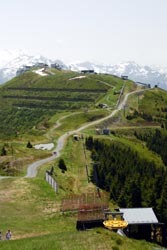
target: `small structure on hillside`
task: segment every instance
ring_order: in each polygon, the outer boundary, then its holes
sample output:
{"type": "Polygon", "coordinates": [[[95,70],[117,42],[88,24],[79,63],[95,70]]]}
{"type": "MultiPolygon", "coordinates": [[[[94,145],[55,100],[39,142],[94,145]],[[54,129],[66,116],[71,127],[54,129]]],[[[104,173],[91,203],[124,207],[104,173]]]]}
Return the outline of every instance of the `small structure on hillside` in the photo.
{"type": "MultiPolygon", "coordinates": [[[[128,222],[128,224],[127,228],[124,229],[124,233],[129,237],[137,239],[144,239],[148,241],[153,241],[157,242],[157,232],[158,232],[160,228],[162,232],[163,230],[163,223],[159,223],[157,218],[152,208],[121,208],[117,209],[122,213],[123,213],[123,216],[124,220],[128,222]]],[[[160,237],[164,238],[163,237],[163,232],[160,237]]]]}
{"type": "Polygon", "coordinates": [[[104,212],[109,210],[109,196],[107,193],[101,192],[98,189],[98,192],[89,193],[85,193],[81,195],[72,195],[62,200],[61,208],[61,212],[72,211],[76,211],[78,214],[78,218],[76,224],[76,228],[79,230],[83,230],[99,226],[103,226],[103,221],[105,220],[105,216],[104,212]]]}
{"type": "Polygon", "coordinates": [[[121,75],[121,78],[124,80],[128,80],[128,76],[126,75],[121,75]]]}
{"type": "Polygon", "coordinates": [[[157,83],[157,85],[156,83],[154,87],[157,88],[158,88],[160,83],[157,83]]]}
{"type": "Polygon", "coordinates": [[[99,103],[98,107],[99,106],[101,108],[108,108],[108,104],[104,103],[99,103]]]}
{"type": "Polygon", "coordinates": [[[110,133],[110,129],[102,127],[97,127],[95,130],[96,135],[109,135],[110,133]]]}
{"type": "Polygon", "coordinates": [[[25,72],[26,72],[31,70],[33,66],[25,65],[23,67],[19,68],[16,72],[16,76],[17,76],[24,73],[25,72]]]}
{"type": "Polygon", "coordinates": [[[81,73],[87,74],[85,73],[90,74],[95,74],[94,70],[81,70],[81,73]]]}
{"type": "Polygon", "coordinates": [[[33,67],[38,67],[42,68],[45,67],[43,68],[48,67],[48,66],[49,65],[43,62],[38,62],[34,64],[33,67]]]}
{"type": "Polygon", "coordinates": [[[87,193],[83,195],[79,205],[78,212],[78,217],[76,227],[78,230],[82,230],[89,229],[94,227],[103,226],[103,222],[105,219],[104,211],[109,211],[109,202],[108,195],[104,194],[106,193],[102,193],[96,192],[98,193],[87,193]]]}
{"type": "Polygon", "coordinates": [[[48,64],[42,62],[38,62],[33,65],[24,65],[16,71],[16,76],[18,76],[24,73],[25,72],[32,70],[34,67],[43,68],[49,67],[48,66],[48,64]]]}
{"type": "Polygon", "coordinates": [[[51,66],[51,68],[56,68],[54,69],[61,70],[62,68],[62,66],[57,63],[53,63],[49,66],[51,66]]]}
{"type": "Polygon", "coordinates": [[[110,134],[110,130],[108,128],[104,128],[103,131],[104,136],[105,135],[109,135],[110,134]]]}
{"type": "Polygon", "coordinates": [[[145,87],[146,88],[151,88],[151,84],[149,84],[137,81],[136,84],[139,84],[145,87]]]}

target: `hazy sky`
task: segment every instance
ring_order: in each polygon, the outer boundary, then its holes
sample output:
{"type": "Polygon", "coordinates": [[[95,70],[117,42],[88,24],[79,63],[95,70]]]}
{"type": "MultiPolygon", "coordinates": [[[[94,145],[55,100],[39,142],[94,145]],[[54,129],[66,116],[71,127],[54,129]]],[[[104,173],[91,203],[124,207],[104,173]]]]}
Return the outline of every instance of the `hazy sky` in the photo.
{"type": "Polygon", "coordinates": [[[106,63],[116,63],[124,61],[135,61],[144,65],[158,65],[167,67],[167,0],[68,0],[5,0],[0,2],[0,30],[1,34],[0,39],[0,49],[26,49],[36,53],[40,53],[51,58],[63,60],[65,63],[77,60],[91,60],[106,63]]]}

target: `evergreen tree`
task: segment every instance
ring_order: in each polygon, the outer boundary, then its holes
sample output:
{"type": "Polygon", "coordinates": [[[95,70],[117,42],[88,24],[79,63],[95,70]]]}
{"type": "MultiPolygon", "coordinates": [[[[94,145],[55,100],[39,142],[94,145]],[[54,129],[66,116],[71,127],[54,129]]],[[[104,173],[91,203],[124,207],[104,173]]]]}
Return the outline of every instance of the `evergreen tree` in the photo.
{"type": "Polygon", "coordinates": [[[7,155],[7,150],[6,150],[4,145],[1,152],[1,156],[3,156],[7,155]]]}
{"type": "MultiPolygon", "coordinates": [[[[157,166],[154,161],[149,160],[143,157],[136,151],[131,147],[127,147],[127,145],[119,142],[95,139],[93,141],[91,137],[92,144],[91,147],[93,164],[92,175],[92,181],[101,188],[106,190],[110,192],[110,197],[114,199],[120,206],[127,207],[132,207],[153,206],[156,210],[157,204],[156,200],[160,198],[163,182],[161,186],[162,178],[165,173],[163,166],[157,166]]],[[[151,138],[153,134],[149,133],[149,138],[151,138]]],[[[159,133],[157,130],[157,136],[159,133]]],[[[144,137],[144,133],[142,136],[144,137]]]]}
{"type": "Polygon", "coordinates": [[[131,207],[140,207],[142,206],[142,202],[141,191],[139,182],[133,181],[132,181],[130,189],[131,195],[130,194],[131,198],[130,196],[131,203],[131,207]]]}
{"type": "Polygon", "coordinates": [[[62,171],[63,174],[66,170],[67,172],[67,168],[66,165],[64,161],[64,159],[60,159],[58,165],[59,167],[62,171]]]}
{"type": "Polygon", "coordinates": [[[31,143],[29,142],[31,141],[28,141],[27,146],[27,148],[32,148],[33,147],[31,143]]]}
{"type": "Polygon", "coordinates": [[[89,151],[90,150],[92,149],[93,145],[93,137],[92,136],[88,136],[90,137],[86,138],[86,143],[85,141],[86,147],[89,151]]]}
{"type": "Polygon", "coordinates": [[[162,191],[160,199],[159,199],[157,208],[158,212],[159,218],[162,222],[166,222],[167,224],[167,176],[166,174],[165,178],[162,191]]]}

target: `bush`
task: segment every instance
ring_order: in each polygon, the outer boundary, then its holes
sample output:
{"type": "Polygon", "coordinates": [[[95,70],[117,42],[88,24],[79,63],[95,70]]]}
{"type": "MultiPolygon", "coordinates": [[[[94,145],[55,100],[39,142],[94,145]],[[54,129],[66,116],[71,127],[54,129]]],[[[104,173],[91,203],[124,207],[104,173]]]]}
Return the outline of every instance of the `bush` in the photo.
{"type": "Polygon", "coordinates": [[[122,245],[123,243],[122,239],[117,239],[116,241],[117,245],[122,245]]]}

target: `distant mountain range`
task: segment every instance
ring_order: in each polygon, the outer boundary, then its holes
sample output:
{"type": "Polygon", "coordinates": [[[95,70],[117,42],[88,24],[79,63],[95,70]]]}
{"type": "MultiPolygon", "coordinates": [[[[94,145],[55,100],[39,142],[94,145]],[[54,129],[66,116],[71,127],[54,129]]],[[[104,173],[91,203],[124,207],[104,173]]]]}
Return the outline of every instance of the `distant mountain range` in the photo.
{"type": "Polygon", "coordinates": [[[85,69],[89,69],[93,70],[98,73],[104,73],[111,74],[119,76],[123,75],[127,75],[130,79],[139,82],[150,84],[153,86],[158,84],[161,88],[167,89],[167,70],[160,68],[153,68],[149,66],[143,66],[138,64],[134,62],[125,62],[114,65],[108,65],[91,62],[87,61],[88,62],[77,62],[68,64],[64,64],[61,60],[52,60],[41,55],[37,55],[33,56],[24,51],[16,51],[0,50],[0,84],[5,82],[16,76],[16,71],[25,65],[31,66],[39,62],[45,63],[49,65],[55,63],[61,64],[64,69],[69,69],[75,71],[80,71],[85,69]]]}
{"type": "Polygon", "coordinates": [[[130,79],[134,81],[139,82],[150,84],[153,86],[158,84],[161,88],[167,89],[167,70],[159,68],[152,68],[148,66],[143,66],[138,64],[134,62],[125,62],[114,65],[109,65],[99,64],[88,62],[83,62],[79,63],[73,63],[68,65],[68,67],[72,70],[76,71],[86,69],[92,69],[96,71],[98,73],[106,73],[115,75],[119,76],[124,75],[128,76],[129,78],[130,79]]]}
{"type": "Polygon", "coordinates": [[[15,51],[1,50],[0,53],[0,84],[1,84],[11,79],[16,76],[16,71],[26,65],[29,66],[31,66],[39,62],[43,62],[49,65],[56,62],[65,66],[60,60],[54,60],[54,61],[45,57],[41,55],[34,55],[36,56],[31,55],[24,51],[15,51]]]}

